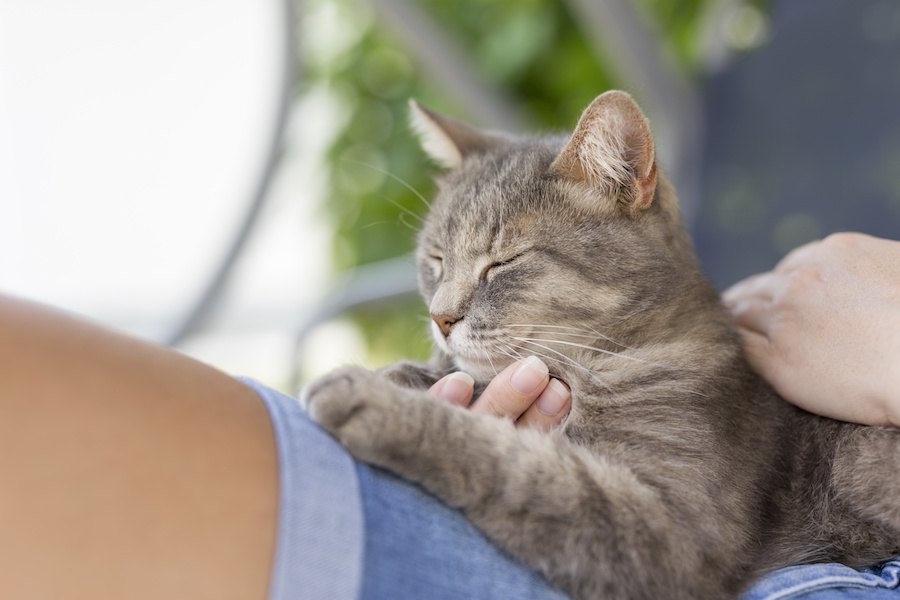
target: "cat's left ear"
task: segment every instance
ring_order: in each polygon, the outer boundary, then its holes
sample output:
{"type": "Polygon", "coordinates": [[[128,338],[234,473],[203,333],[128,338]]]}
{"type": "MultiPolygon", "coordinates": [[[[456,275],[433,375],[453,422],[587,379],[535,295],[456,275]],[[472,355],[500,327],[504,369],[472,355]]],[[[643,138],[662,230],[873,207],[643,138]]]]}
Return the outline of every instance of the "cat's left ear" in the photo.
{"type": "Polygon", "coordinates": [[[632,216],[651,205],[655,193],[657,176],[653,138],[646,118],[634,100],[625,92],[614,90],[600,95],[585,109],[572,136],[551,165],[551,171],[558,175],[596,187],[615,195],[632,216]]]}
{"type": "Polygon", "coordinates": [[[483,132],[431,110],[410,99],[411,119],[413,128],[420,137],[423,149],[434,161],[446,168],[454,168],[459,167],[466,155],[485,150],[502,142],[503,138],[498,134],[483,132]]]}

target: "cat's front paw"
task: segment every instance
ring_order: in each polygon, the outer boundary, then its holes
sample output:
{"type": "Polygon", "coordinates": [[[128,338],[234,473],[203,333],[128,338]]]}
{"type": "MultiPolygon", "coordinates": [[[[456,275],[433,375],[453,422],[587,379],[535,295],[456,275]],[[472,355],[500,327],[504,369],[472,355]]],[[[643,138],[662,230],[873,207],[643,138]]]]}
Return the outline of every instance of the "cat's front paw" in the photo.
{"type": "Polygon", "coordinates": [[[413,389],[422,389],[426,390],[435,384],[439,378],[439,374],[433,369],[427,365],[414,363],[409,361],[402,361],[393,365],[380,369],[377,373],[381,376],[398,385],[413,389]]]}
{"type": "Polygon", "coordinates": [[[303,394],[304,402],[312,419],[333,436],[356,457],[369,462],[378,462],[377,455],[380,445],[386,438],[396,419],[393,413],[397,408],[394,396],[399,391],[389,382],[377,374],[360,367],[344,367],[312,383],[303,394]]]}

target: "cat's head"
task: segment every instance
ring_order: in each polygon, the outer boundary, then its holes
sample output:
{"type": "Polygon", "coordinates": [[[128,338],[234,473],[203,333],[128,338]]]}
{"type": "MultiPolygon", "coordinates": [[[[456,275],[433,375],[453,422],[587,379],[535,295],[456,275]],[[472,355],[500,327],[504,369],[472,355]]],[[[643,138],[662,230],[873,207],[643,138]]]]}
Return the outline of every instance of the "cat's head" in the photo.
{"type": "Polygon", "coordinates": [[[696,271],[692,250],[680,222],[675,197],[657,166],[652,135],[646,118],[629,95],[613,90],[600,96],[585,110],[572,136],[524,138],[477,130],[412,103],[414,128],[420,133],[425,151],[448,171],[438,178],[439,190],[419,237],[417,260],[420,287],[432,316],[431,330],[438,347],[478,380],[485,380],[520,355],[539,354],[557,374],[577,367],[590,368],[592,348],[607,347],[610,337],[623,344],[633,342],[650,315],[696,271]]]}

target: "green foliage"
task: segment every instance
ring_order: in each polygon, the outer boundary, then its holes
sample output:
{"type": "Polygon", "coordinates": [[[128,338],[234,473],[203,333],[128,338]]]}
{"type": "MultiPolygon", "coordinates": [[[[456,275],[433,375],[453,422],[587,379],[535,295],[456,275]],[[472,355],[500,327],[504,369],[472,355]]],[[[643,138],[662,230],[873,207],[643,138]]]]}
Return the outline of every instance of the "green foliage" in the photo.
{"type": "MultiPolygon", "coordinates": [[[[331,10],[336,16],[340,49],[306,48],[302,58],[306,86],[325,86],[348,115],[329,152],[331,192],[325,207],[334,225],[333,266],[340,271],[410,252],[414,245],[414,230],[426,207],[419,194],[427,198],[434,192],[430,177],[435,169],[426,160],[408,129],[408,98],[413,97],[464,119],[465,115],[391,33],[373,16],[371,6],[362,0],[317,0],[305,3],[308,11],[331,10]]],[[[616,85],[613,73],[599,58],[564,2],[536,0],[505,2],[498,0],[422,0],[417,3],[463,50],[474,74],[516,101],[537,130],[568,130],[595,94],[616,85]]],[[[402,356],[420,359],[427,355],[426,312],[419,302],[403,302],[388,309],[372,310],[354,317],[366,335],[374,362],[387,362],[402,356]]],[[[641,0],[640,7],[650,14],[683,68],[690,71],[693,59],[693,38],[707,0],[641,0]]]]}
{"type": "Polygon", "coordinates": [[[669,48],[676,56],[681,66],[688,71],[692,70],[696,58],[698,25],[702,20],[704,11],[709,3],[707,0],[680,0],[676,2],[671,0],[640,0],[640,5],[652,19],[658,31],[663,33],[669,48]]]}

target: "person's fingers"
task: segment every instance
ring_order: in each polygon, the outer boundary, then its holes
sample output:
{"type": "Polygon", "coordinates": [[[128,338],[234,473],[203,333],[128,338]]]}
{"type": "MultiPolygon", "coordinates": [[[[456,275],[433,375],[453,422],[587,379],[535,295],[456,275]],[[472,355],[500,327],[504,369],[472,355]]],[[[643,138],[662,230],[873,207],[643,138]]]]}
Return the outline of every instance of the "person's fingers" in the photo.
{"type": "Polygon", "coordinates": [[[749,297],[760,297],[768,299],[772,299],[777,283],[777,277],[772,271],[751,276],[733,285],[722,294],[722,300],[728,306],[732,306],[749,297]]]}
{"type": "Polygon", "coordinates": [[[792,250],[780,261],[775,266],[774,271],[778,273],[785,273],[796,269],[801,266],[810,263],[812,256],[820,251],[819,247],[823,241],[818,240],[809,242],[792,250]]]}
{"type": "Polygon", "coordinates": [[[571,407],[571,392],[565,384],[556,379],[551,379],[549,383],[538,398],[515,423],[517,427],[522,426],[544,431],[548,431],[558,426],[567,415],[571,407]]]}
{"type": "Polygon", "coordinates": [[[777,363],[778,357],[773,356],[773,353],[769,339],[764,335],[751,330],[739,327],[738,331],[745,354],[752,368],[765,378],[769,382],[774,384],[775,373],[773,367],[773,363],[777,363]]]}
{"type": "Polygon", "coordinates": [[[772,303],[771,299],[758,296],[743,298],[728,307],[738,328],[745,329],[761,335],[767,336],[771,328],[772,312],[772,303]]]}
{"type": "Polygon", "coordinates": [[[549,383],[549,369],[540,359],[534,356],[530,356],[525,359],[512,364],[495,377],[471,407],[472,412],[487,414],[516,420],[524,413],[541,394],[549,383]]]}
{"type": "Polygon", "coordinates": [[[452,373],[444,377],[434,384],[429,390],[432,395],[438,398],[463,407],[467,407],[471,400],[474,390],[474,380],[469,374],[460,371],[452,373]]]}

